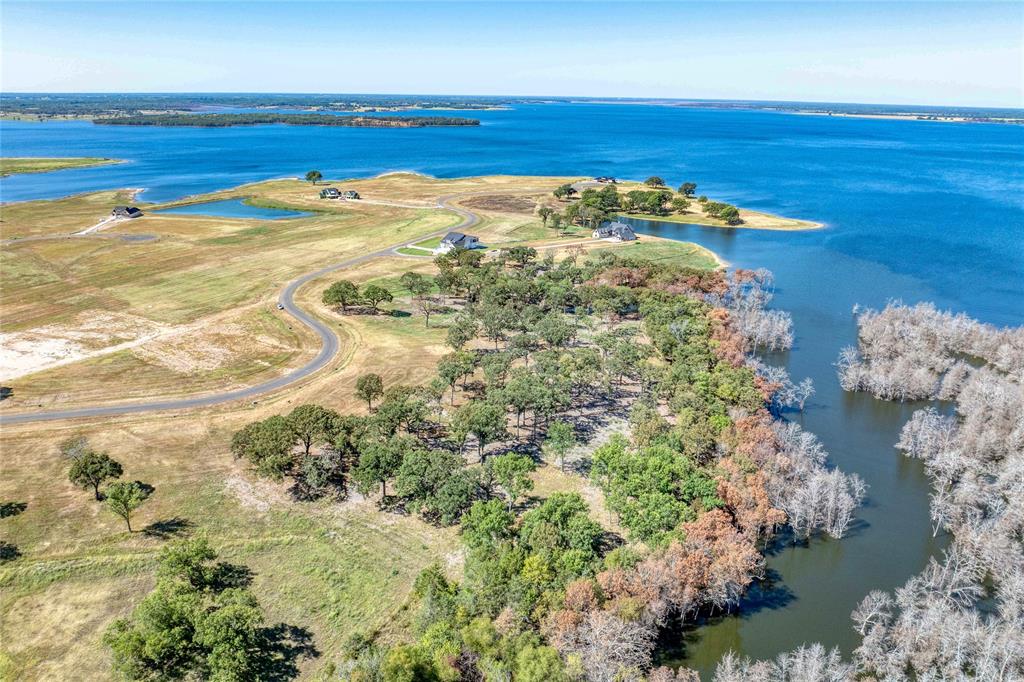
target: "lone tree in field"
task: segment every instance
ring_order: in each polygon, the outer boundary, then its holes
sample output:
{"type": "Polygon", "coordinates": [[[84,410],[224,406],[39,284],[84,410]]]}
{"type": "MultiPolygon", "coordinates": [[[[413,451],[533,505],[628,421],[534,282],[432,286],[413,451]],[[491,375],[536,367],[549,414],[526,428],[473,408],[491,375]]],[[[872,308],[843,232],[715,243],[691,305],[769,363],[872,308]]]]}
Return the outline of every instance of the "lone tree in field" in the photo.
{"type": "Polygon", "coordinates": [[[356,393],[357,397],[367,402],[368,410],[372,410],[372,402],[383,395],[384,391],[382,378],[379,374],[372,373],[359,376],[356,383],[356,393]]]}
{"type": "Polygon", "coordinates": [[[651,176],[644,181],[644,184],[651,187],[665,187],[665,182],[661,177],[657,176],[651,176]]]}
{"type": "Polygon", "coordinates": [[[109,479],[116,479],[123,474],[122,466],[116,461],[104,453],[87,450],[80,455],[75,457],[69,471],[69,480],[75,485],[84,489],[93,488],[95,500],[101,500],[99,486],[109,479]]]}
{"type": "Polygon", "coordinates": [[[548,206],[540,206],[537,210],[537,215],[541,218],[543,226],[547,227],[548,222],[551,217],[555,212],[555,210],[548,206]]]}
{"type": "Polygon", "coordinates": [[[365,287],[362,293],[363,299],[369,304],[375,313],[378,312],[378,308],[381,303],[389,303],[393,300],[393,296],[390,291],[378,285],[370,284],[365,287]]]}
{"type": "Polygon", "coordinates": [[[320,171],[316,170],[311,170],[306,173],[305,180],[315,185],[321,180],[323,176],[320,171]]]}
{"type": "Polygon", "coordinates": [[[351,282],[346,280],[341,280],[334,283],[323,292],[322,300],[325,305],[340,305],[343,315],[347,310],[347,306],[358,303],[362,300],[357,286],[351,282]]]}
{"type": "Polygon", "coordinates": [[[139,482],[117,481],[109,486],[106,491],[105,499],[107,507],[111,512],[125,520],[129,532],[133,532],[131,525],[131,514],[145,502],[149,495],[145,487],[139,482]]]}
{"type": "Polygon", "coordinates": [[[687,197],[691,197],[694,195],[697,188],[697,184],[692,182],[684,182],[679,188],[679,193],[680,193],[687,197]]]}

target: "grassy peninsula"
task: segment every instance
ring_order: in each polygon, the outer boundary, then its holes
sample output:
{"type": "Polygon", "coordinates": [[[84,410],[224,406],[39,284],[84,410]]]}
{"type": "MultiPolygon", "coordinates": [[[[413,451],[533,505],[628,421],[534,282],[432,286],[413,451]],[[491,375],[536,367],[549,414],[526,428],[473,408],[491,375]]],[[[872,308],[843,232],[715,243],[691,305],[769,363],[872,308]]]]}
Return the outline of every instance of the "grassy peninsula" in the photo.
{"type": "Polygon", "coordinates": [[[438,126],[478,126],[480,120],[456,117],[424,116],[339,116],[324,114],[285,114],[263,113],[224,114],[212,113],[208,114],[160,114],[127,116],[95,119],[93,123],[103,125],[178,127],[182,126],[199,127],[222,127],[276,124],[315,126],[397,128],[431,127],[438,126]]]}
{"type": "Polygon", "coordinates": [[[121,162],[121,160],[97,157],[61,157],[55,158],[33,157],[5,157],[0,159],[0,178],[15,174],[48,172],[67,169],[107,165],[121,162]]]}

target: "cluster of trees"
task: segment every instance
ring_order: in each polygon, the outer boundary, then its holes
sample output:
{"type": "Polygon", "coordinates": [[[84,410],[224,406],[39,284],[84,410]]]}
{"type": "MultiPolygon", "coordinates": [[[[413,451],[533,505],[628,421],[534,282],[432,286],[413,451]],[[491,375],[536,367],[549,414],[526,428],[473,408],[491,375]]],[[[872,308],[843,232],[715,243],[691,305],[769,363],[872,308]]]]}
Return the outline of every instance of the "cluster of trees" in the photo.
{"type": "Polygon", "coordinates": [[[263,626],[264,615],[255,597],[246,587],[251,579],[248,569],[216,561],[217,556],[203,536],[172,543],[162,549],[158,562],[155,587],[135,608],[130,617],[115,621],[104,634],[104,642],[111,650],[115,670],[128,680],[185,679],[204,679],[229,681],[265,678],[273,647],[263,626]]]}
{"type": "Polygon", "coordinates": [[[349,306],[368,305],[373,313],[377,313],[381,304],[392,302],[394,297],[390,290],[382,286],[371,283],[361,288],[347,280],[340,280],[330,285],[322,294],[322,302],[329,306],[338,306],[343,314],[347,312],[349,306]]]}
{"type": "Polygon", "coordinates": [[[728,224],[733,226],[742,224],[743,222],[740,216],[739,211],[735,206],[725,203],[710,201],[706,200],[701,202],[706,215],[722,220],[728,224]]]}
{"type": "Polygon", "coordinates": [[[871,592],[852,614],[856,628],[864,639],[854,655],[860,672],[891,680],[909,674],[918,679],[965,679],[1008,680],[1024,678],[1024,468],[1024,384],[1024,327],[1000,329],[923,304],[911,307],[891,302],[882,312],[867,311],[858,317],[860,350],[845,349],[839,363],[841,381],[847,390],[865,390],[888,399],[938,398],[956,402],[953,414],[931,406],[915,411],[903,429],[897,446],[908,456],[922,460],[932,483],[931,512],[935,532],[951,533],[953,542],[942,561],[932,559],[926,569],[893,593],[871,592]]]}
{"type": "Polygon", "coordinates": [[[132,533],[131,518],[133,513],[151,496],[153,489],[150,485],[137,481],[124,481],[118,480],[123,474],[123,466],[106,453],[93,449],[85,437],[75,437],[61,444],[60,449],[63,456],[71,460],[68,475],[70,482],[78,487],[92,491],[96,501],[101,501],[109,511],[124,520],[128,531],[132,533]]]}
{"type": "Polygon", "coordinates": [[[726,277],[726,285],[721,292],[715,292],[711,300],[729,312],[729,321],[746,341],[746,350],[775,352],[791,348],[793,343],[792,319],[789,312],[767,308],[774,295],[774,275],[764,268],[756,270],[736,269],[726,277]]]}
{"type": "Polygon", "coordinates": [[[840,382],[845,390],[870,392],[878,398],[901,401],[923,399],[955,400],[973,371],[972,357],[1006,374],[1019,376],[1024,370],[1024,327],[1002,329],[981,323],[962,314],[938,311],[930,302],[909,306],[896,301],[888,304],[882,311],[864,310],[858,316],[858,347],[843,348],[838,363],[840,382]]]}
{"type": "MultiPolygon", "coordinates": [[[[696,191],[697,185],[691,182],[683,183],[676,194],[666,187],[663,178],[652,176],[643,182],[651,190],[637,189],[621,194],[614,185],[607,185],[599,189],[588,188],[580,192],[570,184],[561,185],[552,192],[558,200],[566,201],[578,196],[578,201],[571,203],[560,213],[547,206],[537,209],[545,225],[550,224],[557,229],[566,224],[573,224],[594,228],[620,212],[649,215],[666,216],[673,212],[684,214],[691,206],[691,199],[696,191]]],[[[732,205],[710,201],[702,195],[698,200],[706,214],[732,225],[742,224],[738,209],[732,205]]]]}
{"type": "MultiPolygon", "coordinates": [[[[563,680],[676,679],[668,669],[650,670],[657,631],[672,617],[686,617],[702,609],[732,609],[763,567],[759,546],[791,517],[799,536],[843,534],[864,491],[857,479],[826,469],[820,445],[782,429],[767,410],[778,387],[756,373],[748,354],[755,346],[737,330],[721,301],[764,294],[764,274],[741,286],[722,275],[606,255],[588,261],[541,259],[529,252],[492,261],[452,254],[438,258],[438,283],[453,299],[447,341],[453,351],[439,362],[437,376],[423,387],[407,390],[423,406],[409,426],[389,434],[369,426],[357,446],[352,476],[391,490],[410,509],[437,523],[459,523],[467,557],[463,581],[453,584],[437,567],[424,572],[417,584],[417,642],[386,649],[365,636],[354,639],[345,669],[351,679],[477,679],[484,677],[563,680]],[[556,494],[525,512],[519,504],[530,488],[534,459],[514,452],[488,454],[496,442],[533,440],[561,466],[575,442],[569,411],[623,390],[631,397],[630,438],[614,438],[593,453],[589,469],[609,508],[632,542],[617,549],[578,495],[556,494]],[[463,449],[470,437],[477,445],[470,465],[463,449]]],[[[370,425],[384,409],[387,398],[365,421],[370,425]]]]}

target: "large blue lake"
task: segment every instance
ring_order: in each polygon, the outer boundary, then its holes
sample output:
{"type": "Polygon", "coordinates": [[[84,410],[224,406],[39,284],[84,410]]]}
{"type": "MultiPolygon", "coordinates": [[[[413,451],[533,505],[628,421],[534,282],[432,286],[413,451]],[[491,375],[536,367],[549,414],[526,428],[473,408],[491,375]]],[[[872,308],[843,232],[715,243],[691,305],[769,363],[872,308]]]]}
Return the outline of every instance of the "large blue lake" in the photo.
{"type": "Polygon", "coordinates": [[[0,123],[3,156],[101,156],[126,159],[128,164],[0,179],[2,201],[21,201],[112,187],[144,187],[146,201],[164,201],[271,177],[298,176],[315,167],[330,179],[407,169],[442,176],[500,173],[510,174],[609,175],[639,179],[656,174],[671,182],[696,181],[699,193],[747,207],[826,223],[826,229],[801,233],[717,229],[661,223],[641,224],[642,231],[702,243],[736,266],[772,268],[777,277],[776,305],[793,313],[797,335],[795,349],[774,361],[787,365],[794,378],[813,377],[818,391],[801,422],[823,440],[837,466],[859,473],[870,485],[869,499],[851,536],[843,540],[774,547],[768,562],[770,580],[752,592],[740,613],[674,634],[664,644],[667,659],[683,661],[706,672],[730,647],[755,657],[767,657],[812,640],[849,651],[857,645],[848,614],[869,590],[898,587],[943,546],[943,538],[933,538],[928,519],[928,486],[918,465],[901,457],[892,447],[913,406],[892,405],[840,392],[832,365],[841,347],[855,342],[852,305],[882,306],[888,299],[927,300],[996,324],[1024,324],[1024,126],[859,119],[644,105],[538,104],[468,114],[484,122],[477,128],[373,129],[270,126],[219,129],[107,127],[84,122],[0,123]]]}

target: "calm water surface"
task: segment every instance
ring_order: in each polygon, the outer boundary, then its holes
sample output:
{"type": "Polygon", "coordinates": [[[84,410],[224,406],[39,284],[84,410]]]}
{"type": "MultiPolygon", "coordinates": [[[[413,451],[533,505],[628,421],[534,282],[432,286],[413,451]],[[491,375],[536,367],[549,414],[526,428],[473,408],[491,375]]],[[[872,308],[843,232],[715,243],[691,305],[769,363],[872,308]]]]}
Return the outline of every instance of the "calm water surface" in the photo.
{"type": "Polygon", "coordinates": [[[888,299],[927,300],[996,324],[1024,324],[1024,126],[846,119],[751,111],[702,110],[640,105],[550,104],[468,113],[484,122],[479,128],[359,129],[268,126],[221,129],[104,127],[86,123],[0,123],[0,143],[4,156],[102,156],[126,159],[126,164],[0,180],[0,199],[13,202],[113,187],[145,187],[144,201],[164,201],[272,177],[299,176],[314,167],[330,179],[409,169],[445,177],[493,173],[619,176],[638,180],[657,173],[672,184],[695,180],[701,193],[742,206],[826,223],[823,230],[795,233],[644,223],[641,231],[703,244],[737,267],[768,267],[776,273],[776,305],[793,313],[797,337],[792,351],[771,360],[786,365],[795,379],[811,376],[818,390],[800,421],[823,440],[835,465],[860,474],[870,486],[869,499],[849,537],[841,541],[815,540],[808,547],[781,543],[768,558],[770,580],[751,593],[740,615],[717,619],[666,638],[665,657],[709,672],[723,652],[731,648],[755,657],[769,657],[805,642],[820,641],[849,653],[857,643],[848,614],[870,589],[893,589],[922,567],[945,541],[933,538],[928,517],[928,487],[919,465],[900,456],[892,446],[914,405],[895,405],[840,392],[832,364],[842,346],[856,342],[852,305],[882,306],[888,299]]]}
{"type": "Polygon", "coordinates": [[[302,217],[312,215],[306,212],[284,209],[257,206],[246,203],[240,199],[228,199],[192,204],[159,210],[160,213],[199,215],[235,218],[246,218],[264,220],[273,220],[302,217]]]}

